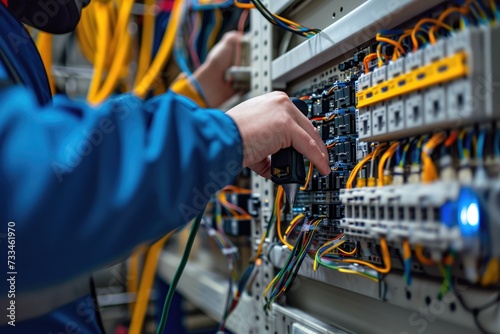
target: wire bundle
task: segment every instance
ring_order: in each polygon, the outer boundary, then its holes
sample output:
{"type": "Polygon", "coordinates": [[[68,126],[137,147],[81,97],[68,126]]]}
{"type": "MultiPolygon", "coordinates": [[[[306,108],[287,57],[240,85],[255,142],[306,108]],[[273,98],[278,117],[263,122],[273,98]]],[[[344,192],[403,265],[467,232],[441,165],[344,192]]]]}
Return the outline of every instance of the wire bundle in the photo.
{"type": "Polygon", "coordinates": [[[264,292],[264,297],[266,301],[264,308],[269,309],[274,301],[280,296],[291,288],[300,268],[301,265],[312,245],[317,226],[322,220],[322,218],[317,218],[304,223],[298,236],[295,245],[291,251],[283,267],[266,288],[264,292]]]}
{"type": "Polygon", "coordinates": [[[422,46],[429,43],[434,44],[438,41],[436,36],[440,31],[448,34],[454,30],[454,24],[445,22],[454,14],[458,14],[461,29],[468,26],[471,21],[477,24],[492,24],[497,22],[500,17],[495,0],[490,0],[488,6],[479,0],[466,0],[461,6],[452,6],[443,11],[438,18],[424,18],[418,21],[414,28],[402,30],[385,30],[381,31],[376,35],[376,39],[379,43],[377,46],[376,53],[372,53],[366,56],[364,60],[365,73],[369,73],[369,60],[378,59],[378,67],[383,66],[390,58],[394,61],[409,52],[416,51],[422,46]],[[382,53],[382,48],[386,45],[394,46],[394,50],[391,57],[382,53]]]}
{"type": "Polygon", "coordinates": [[[276,220],[280,217],[280,215],[284,192],[282,187],[279,187],[276,195],[272,214],[268,223],[265,233],[263,233],[258,247],[248,266],[239,278],[234,295],[232,296],[224,313],[222,321],[219,327],[219,332],[223,332],[225,328],[225,324],[228,318],[238,305],[239,301],[249,282],[256,273],[256,269],[261,263],[261,257],[263,248],[266,238],[268,238],[276,220]]]}
{"type": "Polygon", "coordinates": [[[275,14],[274,14],[262,4],[260,0],[251,0],[252,3],[259,12],[272,24],[283,30],[289,31],[295,34],[305,37],[309,38],[317,34],[322,31],[319,29],[306,27],[275,14]]]}

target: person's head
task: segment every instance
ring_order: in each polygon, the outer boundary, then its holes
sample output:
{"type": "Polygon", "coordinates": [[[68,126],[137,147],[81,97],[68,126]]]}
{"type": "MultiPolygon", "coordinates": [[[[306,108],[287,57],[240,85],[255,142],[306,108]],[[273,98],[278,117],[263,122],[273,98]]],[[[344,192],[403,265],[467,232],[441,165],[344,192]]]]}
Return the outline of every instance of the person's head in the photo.
{"type": "Polygon", "coordinates": [[[65,33],[74,30],[79,21],[82,8],[89,4],[90,0],[3,0],[11,13],[24,23],[43,31],[51,33],[65,33]]]}

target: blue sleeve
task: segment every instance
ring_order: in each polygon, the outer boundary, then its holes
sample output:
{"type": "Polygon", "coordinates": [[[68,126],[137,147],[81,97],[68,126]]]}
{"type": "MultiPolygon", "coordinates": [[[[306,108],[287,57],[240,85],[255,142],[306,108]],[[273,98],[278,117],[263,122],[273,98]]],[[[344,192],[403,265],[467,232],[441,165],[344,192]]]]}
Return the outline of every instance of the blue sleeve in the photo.
{"type": "MultiPolygon", "coordinates": [[[[62,97],[56,97],[51,105],[41,108],[29,91],[22,87],[0,90],[0,214],[1,236],[7,235],[7,222],[15,222],[17,286],[20,291],[51,285],[95,269],[128,254],[137,244],[158,238],[192,219],[206,204],[211,194],[228,184],[240,171],[242,162],[241,141],[238,129],[230,117],[217,110],[201,109],[187,99],[170,92],[145,102],[131,95],[123,95],[109,100],[97,108],[62,97]]],[[[2,260],[6,259],[6,240],[2,238],[2,260]]]]}

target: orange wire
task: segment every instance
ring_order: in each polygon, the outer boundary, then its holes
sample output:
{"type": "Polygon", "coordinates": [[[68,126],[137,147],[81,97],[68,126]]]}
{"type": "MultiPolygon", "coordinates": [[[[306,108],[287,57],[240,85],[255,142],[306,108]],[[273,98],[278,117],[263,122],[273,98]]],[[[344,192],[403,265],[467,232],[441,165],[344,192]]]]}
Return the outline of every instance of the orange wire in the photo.
{"type": "Polygon", "coordinates": [[[411,36],[413,47],[413,51],[417,51],[419,47],[418,40],[416,36],[417,33],[420,29],[425,23],[433,23],[442,27],[448,30],[452,30],[452,28],[448,25],[443,23],[438,20],[434,19],[426,18],[419,21],[412,31],[411,36]]]}
{"type": "Polygon", "coordinates": [[[365,69],[365,74],[368,74],[369,72],[369,61],[374,60],[372,59],[377,59],[378,57],[377,53],[371,53],[364,58],[363,62],[365,69]]]}
{"type": "MultiPolygon", "coordinates": [[[[470,9],[466,7],[451,7],[453,8],[449,8],[443,12],[440,16],[437,21],[437,24],[443,26],[443,21],[450,15],[454,13],[460,13],[464,15],[468,14],[470,9]]],[[[429,39],[432,45],[436,43],[435,34],[436,26],[434,26],[430,28],[429,33],[429,39]]],[[[471,3],[468,1],[469,2],[465,4],[465,6],[471,3]]]]}
{"type": "Polygon", "coordinates": [[[450,147],[456,140],[458,138],[459,132],[457,129],[450,134],[448,138],[445,142],[444,144],[446,147],[450,147]]]}
{"type": "Polygon", "coordinates": [[[306,182],[303,187],[300,187],[300,190],[303,191],[307,189],[309,184],[312,177],[314,167],[312,162],[310,162],[309,167],[308,173],[307,175],[306,182]]]}
{"type": "Polygon", "coordinates": [[[254,3],[244,3],[237,1],[239,0],[234,0],[234,3],[235,7],[245,9],[250,9],[255,8],[253,4],[254,3]]]}
{"type": "Polygon", "coordinates": [[[225,191],[238,193],[245,194],[251,194],[252,192],[252,190],[235,186],[233,185],[229,185],[225,187],[220,191],[227,192],[225,191]]]}
{"type": "Polygon", "coordinates": [[[404,54],[406,53],[404,49],[400,43],[389,38],[384,37],[379,34],[376,35],[376,40],[380,42],[384,42],[388,44],[390,44],[396,47],[396,49],[398,49],[404,54]]]}
{"type": "Polygon", "coordinates": [[[417,259],[421,264],[431,266],[431,265],[435,265],[436,263],[434,260],[426,257],[423,252],[423,246],[421,245],[416,245],[415,248],[415,254],[417,259]]]}

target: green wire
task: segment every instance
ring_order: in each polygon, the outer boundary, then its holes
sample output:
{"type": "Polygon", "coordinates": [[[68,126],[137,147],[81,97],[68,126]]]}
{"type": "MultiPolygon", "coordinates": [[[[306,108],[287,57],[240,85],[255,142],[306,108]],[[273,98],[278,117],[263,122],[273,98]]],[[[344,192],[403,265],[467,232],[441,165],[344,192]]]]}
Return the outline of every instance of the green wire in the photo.
{"type": "Polygon", "coordinates": [[[188,261],[191,250],[198,230],[199,229],[204,212],[203,209],[198,215],[193,223],[186,245],[181,261],[175,273],[169,288],[166,299],[164,304],[160,321],[157,329],[156,334],[161,334],[164,332],[169,311],[170,306],[177,286],[184,269],[188,261]]]}

